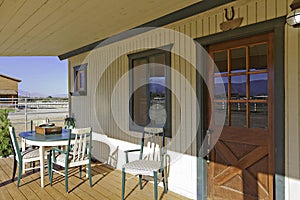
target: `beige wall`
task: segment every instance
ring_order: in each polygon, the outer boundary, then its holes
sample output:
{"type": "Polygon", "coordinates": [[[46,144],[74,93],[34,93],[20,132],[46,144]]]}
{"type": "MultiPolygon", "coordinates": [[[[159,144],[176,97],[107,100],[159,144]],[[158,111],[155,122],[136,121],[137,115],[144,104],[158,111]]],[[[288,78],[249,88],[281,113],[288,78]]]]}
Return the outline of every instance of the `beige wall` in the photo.
{"type": "Polygon", "coordinates": [[[286,127],[286,140],[286,150],[285,154],[286,158],[286,176],[292,179],[286,182],[287,190],[287,194],[290,195],[289,199],[299,199],[300,195],[299,187],[300,185],[299,181],[300,177],[300,144],[299,127],[300,123],[299,119],[300,109],[300,100],[299,96],[300,92],[299,81],[299,73],[300,65],[299,61],[300,55],[300,34],[299,29],[291,28],[293,27],[286,26],[286,34],[285,53],[286,57],[285,66],[285,75],[286,80],[285,81],[286,85],[285,85],[286,121],[285,119],[286,127]]]}
{"type": "MultiPolygon", "coordinates": [[[[129,121],[126,113],[128,106],[123,100],[128,99],[129,81],[125,81],[121,88],[119,96],[115,99],[111,99],[111,94],[117,81],[128,71],[128,65],[127,52],[139,46],[147,46],[158,47],[176,40],[176,34],[166,32],[149,35],[139,36],[133,39],[128,39],[96,50],[92,52],[76,56],[70,59],[69,70],[70,88],[72,92],[72,78],[73,74],[72,67],[82,63],[88,62],[88,95],[85,97],[71,97],[72,107],[72,112],[80,126],[92,126],[96,132],[103,132],[111,137],[134,142],[134,138],[130,137],[117,127],[114,121],[111,111],[111,106],[116,109],[123,119],[121,125],[128,128],[129,121]]],[[[286,141],[286,171],[287,179],[292,178],[299,180],[300,176],[300,162],[299,109],[300,100],[299,95],[299,80],[300,34],[299,30],[286,25],[285,40],[285,88],[286,130],[285,135],[286,141]]],[[[224,8],[229,8],[233,6],[238,17],[243,17],[242,27],[248,25],[283,16],[287,14],[290,10],[289,6],[293,0],[240,0],[235,2],[166,26],[166,28],[183,33],[192,38],[197,38],[219,32],[221,32],[219,24],[224,21],[224,8]]],[[[187,149],[187,154],[195,155],[196,147],[191,133],[195,130],[196,124],[195,101],[191,98],[196,86],[196,80],[195,71],[188,62],[173,54],[171,63],[173,69],[181,73],[188,81],[188,83],[176,81],[178,77],[172,76],[172,86],[178,93],[178,99],[180,106],[176,103],[174,97],[172,103],[172,110],[173,130],[181,124],[179,131],[179,136],[172,147],[175,151],[183,152],[182,144],[193,144],[187,149]],[[192,86],[192,90],[186,90],[189,82],[192,86]],[[183,119],[187,119],[184,124],[180,123],[183,119]]],[[[179,45],[174,45],[174,51],[178,52],[195,62],[195,51],[191,48],[186,48],[187,42],[180,40],[179,45]]],[[[288,181],[286,187],[286,194],[287,198],[292,197],[295,192],[291,190],[292,187],[288,181]]]]}

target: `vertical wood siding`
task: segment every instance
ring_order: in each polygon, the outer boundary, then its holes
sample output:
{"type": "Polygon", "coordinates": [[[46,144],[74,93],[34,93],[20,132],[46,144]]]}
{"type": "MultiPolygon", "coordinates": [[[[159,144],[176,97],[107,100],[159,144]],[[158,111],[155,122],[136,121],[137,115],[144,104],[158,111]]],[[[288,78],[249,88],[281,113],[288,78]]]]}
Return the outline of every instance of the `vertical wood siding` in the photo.
{"type": "MultiPolygon", "coordinates": [[[[112,99],[111,95],[116,84],[123,75],[127,73],[129,68],[127,54],[122,55],[123,53],[140,46],[157,47],[172,43],[173,40],[178,41],[178,36],[172,32],[149,32],[149,33],[112,44],[108,46],[102,47],[90,52],[70,58],[69,65],[69,72],[70,88],[72,92],[73,84],[73,67],[82,63],[88,63],[87,70],[88,77],[87,86],[88,89],[87,96],[77,97],[79,96],[71,97],[71,109],[78,126],[92,126],[95,132],[102,132],[111,137],[131,142],[137,142],[136,138],[124,133],[115,122],[111,109],[116,109],[123,120],[120,122],[121,126],[126,128],[125,132],[129,130],[129,122],[128,115],[129,104],[123,100],[129,100],[129,80],[125,81],[121,86],[120,93],[116,98],[112,99]],[[113,60],[112,64],[109,60],[113,60]]],[[[165,28],[183,33],[193,39],[220,32],[220,23],[225,22],[224,9],[233,6],[237,17],[243,17],[242,26],[253,24],[285,15],[290,11],[289,6],[292,0],[240,0],[168,25],[165,28]]],[[[192,94],[196,92],[196,71],[187,60],[183,59],[179,56],[173,54],[171,58],[171,67],[185,77],[188,82],[181,82],[173,73],[171,80],[172,89],[178,91],[178,96],[172,95],[172,123],[173,137],[178,129],[178,137],[171,146],[171,150],[182,152],[192,155],[196,155],[196,144],[193,135],[196,129],[196,114],[195,112],[196,100],[192,98],[192,94]],[[191,143],[187,150],[183,147],[191,143]],[[189,83],[193,88],[188,91],[189,83]]],[[[298,95],[299,91],[298,73],[294,73],[295,69],[290,66],[295,64],[293,60],[292,63],[287,63],[287,76],[297,76],[287,82],[287,85],[291,87],[288,91],[298,95]]],[[[185,47],[185,41],[180,40],[178,45],[174,45],[174,50],[179,52],[192,60],[196,59],[195,49],[185,47]]],[[[298,101],[292,103],[289,95],[286,100],[287,104],[287,113],[294,105],[299,111],[298,101]]],[[[299,43],[287,42],[286,48],[299,49],[299,43]]],[[[298,115],[296,123],[292,125],[292,130],[298,130],[299,124],[298,115]]],[[[298,58],[296,59],[297,65],[299,70],[298,58]]],[[[299,37],[294,32],[293,37],[299,37]]],[[[287,115],[287,120],[292,116],[287,115]]],[[[299,130],[294,134],[298,134],[299,130]]]]}
{"type": "Polygon", "coordinates": [[[298,199],[300,196],[300,192],[295,188],[299,188],[299,181],[298,186],[293,184],[298,181],[294,181],[300,179],[300,118],[300,100],[299,96],[300,92],[300,71],[299,73],[300,65],[299,59],[300,55],[300,34],[299,30],[289,26],[286,26],[285,45],[285,103],[286,115],[285,120],[286,128],[285,132],[286,140],[286,150],[285,155],[286,159],[285,166],[286,171],[286,175],[289,179],[286,183],[286,199],[298,199]]]}

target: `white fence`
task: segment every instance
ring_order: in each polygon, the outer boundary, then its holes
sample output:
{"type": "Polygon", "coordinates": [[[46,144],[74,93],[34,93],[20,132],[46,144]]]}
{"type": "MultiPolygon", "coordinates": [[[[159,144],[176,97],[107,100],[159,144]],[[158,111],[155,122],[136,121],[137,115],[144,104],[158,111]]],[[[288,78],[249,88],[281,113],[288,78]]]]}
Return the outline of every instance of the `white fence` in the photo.
{"type": "Polygon", "coordinates": [[[68,99],[58,98],[0,98],[0,109],[9,109],[9,118],[13,126],[20,131],[26,131],[30,130],[30,121],[39,119],[49,119],[50,121],[63,126],[64,118],[69,114],[69,104],[68,99]]]}

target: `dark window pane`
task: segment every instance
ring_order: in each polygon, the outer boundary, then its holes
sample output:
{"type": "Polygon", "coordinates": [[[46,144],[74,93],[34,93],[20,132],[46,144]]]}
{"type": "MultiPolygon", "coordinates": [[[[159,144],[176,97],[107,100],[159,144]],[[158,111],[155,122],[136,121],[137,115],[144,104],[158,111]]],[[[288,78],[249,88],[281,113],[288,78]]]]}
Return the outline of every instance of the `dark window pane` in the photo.
{"type": "Polygon", "coordinates": [[[83,90],[84,89],[85,79],[85,75],[83,71],[80,71],[80,89],[83,90]]]}
{"type": "Polygon", "coordinates": [[[136,68],[133,72],[133,90],[134,88],[133,95],[133,118],[134,122],[138,125],[143,126],[147,125],[149,121],[148,118],[148,99],[147,80],[147,69],[146,65],[147,63],[147,59],[137,59],[133,61],[133,66],[136,67],[141,66],[140,68],[136,68]]]}
{"type": "Polygon", "coordinates": [[[243,75],[239,76],[231,76],[231,99],[235,100],[238,99],[244,99],[246,96],[246,75],[243,75]]]}
{"type": "Polygon", "coordinates": [[[228,126],[228,118],[227,107],[227,103],[225,102],[215,102],[214,105],[214,115],[215,125],[221,126],[225,125],[228,126]]]}
{"type": "Polygon", "coordinates": [[[86,82],[87,64],[81,64],[83,65],[75,66],[74,67],[74,91],[73,95],[77,96],[82,95],[86,95],[86,91],[87,87],[86,82]]]}
{"type": "Polygon", "coordinates": [[[261,74],[251,74],[250,77],[250,99],[268,99],[268,77],[267,73],[263,73],[261,74]]]}
{"type": "Polygon", "coordinates": [[[268,127],[268,104],[266,103],[250,103],[250,128],[260,128],[267,129],[268,127]]]}
{"type": "Polygon", "coordinates": [[[164,126],[166,121],[167,116],[166,111],[166,85],[165,68],[166,70],[165,61],[165,54],[157,54],[155,55],[150,57],[150,62],[149,66],[150,74],[149,81],[150,103],[149,115],[150,119],[150,125],[153,126],[164,126]]]}
{"type": "Polygon", "coordinates": [[[133,60],[133,67],[136,67],[142,65],[147,64],[147,59],[145,58],[141,58],[143,59],[137,59],[133,60]]]}
{"type": "Polygon", "coordinates": [[[230,107],[231,113],[231,126],[240,127],[246,127],[246,103],[231,103],[231,109],[230,107]]]}
{"type": "Polygon", "coordinates": [[[80,81],[80,75],[79,71],[76,71],[75,74],[75,91],[79,91],[80,89],[80,85],[79,87],[80,81]]]}
{"type": "Polygon", "coordinates": [[[216,69],[215,67],[215,72],[216,74],[220,73],[224,73],[223,74],[228,72],[227,67],[227,51],[221,51],[223,52],[218,52],[214,53],[214,61],[217,67],[216,69]]]}
{"type": "Polygon", "coordinates": [[[230,51],[230,61],[231,73],[244,72],[245,72],[246,68],[246,49],[244,48],[240,48],[238,49],[234,49],[230,51]]]}
{"type": "Polygon", "coordinates": [[[157,55],[150,56],[149,59],[149,63],[156,63],[164,65],[165,63],[165,54],[155,54],[157,55]]]}
{"type": "Polygon", "coordinates": [[[166,119],[167,115],[166,114],[166,87],[164,87],[165,81],[165,77],[150,77],[150,82],[149,86],[150,94],[150,107],[149,114],[151,125],[152,126],[164,126],[166,119]]]}
{"type": "Polygon", "coordinates": [[[214,99],[227,99],[228,95],[228,79],[227,75],[226,77],[222,77],[218,76],[220,77],[215,77],[214,80],[214,99]]]}
{"type": "Polygon", "coordinates": [[[261,44],[253,46],[252,45],[249,49],[249,53],[250,55],[249,59],[250,71],[258,70],[267,69],[267,54],[268,49],[267,44],[261,44]]]}
{"type": "Polygon", "coordinates": [[[148,123],[148,107],[147,90],[147,86],[145,85],[135,90],[134,94],[133,98],[134,96],[133,113],[134,111],[133,116],[134,122],[138,125],[142,126],[146,126],[148,123]]]}

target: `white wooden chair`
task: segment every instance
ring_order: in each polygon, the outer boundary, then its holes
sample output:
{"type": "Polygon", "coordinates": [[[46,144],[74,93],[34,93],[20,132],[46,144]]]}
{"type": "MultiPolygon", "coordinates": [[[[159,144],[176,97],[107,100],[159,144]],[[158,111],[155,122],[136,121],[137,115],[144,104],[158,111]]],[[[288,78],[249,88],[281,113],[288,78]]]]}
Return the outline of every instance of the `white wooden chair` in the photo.
{"type": "Polygon", "coordinates": [[[154,180],[154,199],[157,200],[158,198],[158,189],[157,189],[159,181],[163,181],[164,189],[164,193],[167,193],[167,182],[166,161],[165,143],[164,128],[145,127],[143,133],[142,138],[141,145],[140,149],[137,149],[125,151],[126,155],[126,163],[122,167],[122,200],[124,200],[125,190],[126,173],[132,174],[134,176],[139,176],[140,189],[143,189],[142,180],[147,180],[145,181],[154,180]],[[129,162],[128,157],[128,153],[138,151],[140,152],[139,159],[134,161],[129,162]]]}
{"type": "Polygon", "coordinates": [[[18,178],[17,187],[19,187],[21,177],[23,172],[25,172],[29,170],[34,170],[32,169],[40,168],[34,166],[29,168],[25,168],[27,163],[35,162],[40,160],[39,153],[39,149],[35,149],[29,148],[23,151],[19,148],[19,146],[18,142],[16,138],[14,127],[11,127],[10,125],[9,129],[10,137],[13,148],[14,156],[14,161],[13,172],[12,181],[14,181],[15,173],[16,175],[17,163],[18,165],[18,178]]]}
{"type": "Polygon", "coordinates": [[[91,166],[91,161],[92,129],[90,128],[74,128],[76,129],[70,129],[69,141],[66,151],[53,147],[52,150],[52,154],[51,163],[49,168],[49,172],[50,184],[52,187],[53,172],[59,173],[61,175],[65,176],[65,187],[67,193],[68,191],[68,168],[75,167],[79,166],[80,174],[80,179],[82,176],[82,166],[87,164],[87,174],[86,174],[89,178],[90,187],[92,187],[91,166]],[[65,168],[65,174],[53,168],[54,163],[55,164],[65,168]],[[75,141],[71,143],[71,134],[75,134],[75,141]]]}

